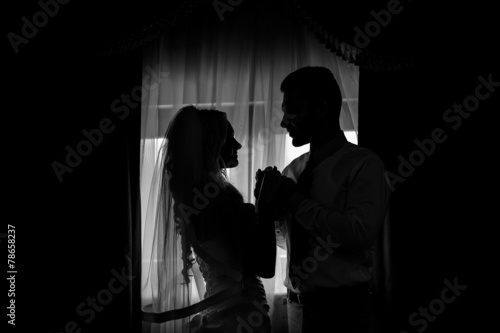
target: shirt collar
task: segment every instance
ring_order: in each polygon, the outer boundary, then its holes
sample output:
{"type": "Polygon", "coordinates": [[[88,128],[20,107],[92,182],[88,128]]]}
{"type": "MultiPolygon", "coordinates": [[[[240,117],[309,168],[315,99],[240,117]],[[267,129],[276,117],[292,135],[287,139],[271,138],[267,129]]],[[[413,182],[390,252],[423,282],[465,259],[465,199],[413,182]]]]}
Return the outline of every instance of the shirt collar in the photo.
{"type": "Polygon", "coordinates": [[[319,165],[323,160],[332,155],[336,153],[344,144],[348,142],[345,136],[343,131],[340,131],[339,134],[329,141],[327,142],[313,153],[311,151],[309,160],[313,160],[315,165],[319,165]]]}

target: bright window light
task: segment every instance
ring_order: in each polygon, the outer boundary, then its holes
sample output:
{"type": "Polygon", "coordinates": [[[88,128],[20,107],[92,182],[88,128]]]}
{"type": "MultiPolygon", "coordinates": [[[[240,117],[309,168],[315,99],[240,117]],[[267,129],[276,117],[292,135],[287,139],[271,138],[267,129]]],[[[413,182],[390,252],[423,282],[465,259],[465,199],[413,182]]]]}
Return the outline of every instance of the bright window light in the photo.
{"type": "Polygon", "coordinates": [[[358,140],[357,135],[355,131],[344,131],[344,133],[346,137],[347,141],[351,142],[352,143],[357,145],[358,144],[358,140]]]}

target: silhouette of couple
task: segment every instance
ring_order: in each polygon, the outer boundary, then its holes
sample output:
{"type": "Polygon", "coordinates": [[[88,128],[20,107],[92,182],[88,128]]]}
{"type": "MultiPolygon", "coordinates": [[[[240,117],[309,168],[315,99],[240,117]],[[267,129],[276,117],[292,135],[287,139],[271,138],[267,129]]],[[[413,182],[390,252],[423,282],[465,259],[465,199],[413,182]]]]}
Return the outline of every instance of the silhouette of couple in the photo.
{"type": "Polygon", "coordinates": [[[164,171],[168,178],[177,230],[182,238],[183,276],[188,283],[188,271],[196,259],[206,284],[205,299],[215,300],[190,320],[190,332],[272,332],[265,291],[260,278],[274,277],[276,245],[287,250],[287,276],[284,282],[288,290],[287,299],[289,332],[376,332],[377,318],[373,296],[368,286],[372,278],[371,254],[387,210],[390,191],[384,177],[384,165],[374,152],[348,142],[339,126],[342,97],[337,83],[332,73],[325,67],[304,67],[288,75],[281,84],[283,120],[280,125],[287,130],[295,147],[310,144],[310,151],[295,159],[281,172],[272,167],[257,171],[255,189],[256,205],[246,203],[238,190],[226,180],[224,169],[238,167],[237,152],[241,147],[224,112],[213,110],[200,110],[191,105],[180,109],[170,124],[166,136],[164,171]],[[207,200],[203,204],[199,202],[199,193],[205,193],[207,200]],[[216,295],[226,295],[215,302],[216,295]]]}

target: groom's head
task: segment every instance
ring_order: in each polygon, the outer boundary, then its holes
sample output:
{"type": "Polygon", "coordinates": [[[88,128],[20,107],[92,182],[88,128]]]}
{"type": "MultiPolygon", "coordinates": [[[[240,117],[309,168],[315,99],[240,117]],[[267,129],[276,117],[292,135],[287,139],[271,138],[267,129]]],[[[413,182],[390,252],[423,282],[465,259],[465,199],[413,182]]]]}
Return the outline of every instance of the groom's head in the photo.
{"type": "Polygon", "coordinates": [[[324,67],[304,67],[288,75],[283,81],[280,88],[284,95],[282,106],[282,110],[284,113],[281,126],[286,128],[293,140],[292,142],[295,148],[309,143],[316,138],[321,131],[328,131],[336,134],[340,129],[339,121],[342,99],[339,87],[331,71],[324,67]]]}

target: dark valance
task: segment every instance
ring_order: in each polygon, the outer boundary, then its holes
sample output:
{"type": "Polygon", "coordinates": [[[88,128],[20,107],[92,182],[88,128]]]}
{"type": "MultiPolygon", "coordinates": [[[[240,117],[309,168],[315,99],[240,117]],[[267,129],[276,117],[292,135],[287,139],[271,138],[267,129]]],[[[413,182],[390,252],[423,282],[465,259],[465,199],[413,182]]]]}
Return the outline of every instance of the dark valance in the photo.
{"type": "MultiPolygon", "coordinates": [[[[399,57],[387,55],[361,49],[353,45],[354,36],[353,31],[354,24],[356,21],[353,17],[342,20],[338,19],[345,14],[349,14],[356,17],[356,11],[352,8],[346,8],[340,5],[338,11],[341,14],[320,18],[314,17],[314,12],[319,12],[323,9],[317,6],[313,7],[310,6],[306,7],[306,1],[302,0],[285,0],[284,2],[290,15],[298,22],[307,26],[310,31],[317,37],[319,42],[325,45],[330,51],[349,63],[353,63],[361,68],[376,71],[390,71],[402,69],[412,66],[412,61],[407,57],[399,57]],[[334,24],[329,24],[329,21],[342,22],[334,24]]],[[[336,11],[330,6],[329,11],[336,11]]]]}
{"type": "MultiPolygon", "coordinates": [[[[370,48],[361,49],[353,45],[353,29],[359,17],[370,11],[368,6],[357,8],[353,5],[346,6],[346,3],[339,2],[335,3],[335,7],[319,2],[315,4],[309,0],[279,0],[277,5],[282,9],[283,15],[288,15],[295,23],[304,25],[317,37],[318,41],[333,53],[349,63],[353,63],[361,68],[376,71],[391,71],[403,69],[412,66],[411,58],[392,55],[386,52],[373,52],[370,48]],[[317,14],[329,11],[336,14],[326,15],[317,14]]],[[[146,25],[141,29],[130,34],[114,42],[99,53],[103,55],[113,55],[126,53],[160,39],[162,35],[173,32],[176,27],[184,24],[189,20],[195,20],[202,15],[212,14],[215,22],[220,23],[214,8],[214,0],[185,0],[172,7],[161,19],[146,25]]],[[[252,0],[254,5],[266,7],[270,5],[258,0],[252,0]]],[[[233,10],[230,15],[238,15],[238,10],[233,10]]],[[[220,1],[226,4],[225,0],[220,1]]]]}
{"type": "Polygon", "coordinates": [[[111,43],[111,44],[99,53],[108,56],[126,53],[138,48],[159,40],[162,35],[168,33],[178,26],[185,23],[189,18],[195,16],[197,11],[198,13],[201,7],[209,5],[212,0],[183,0],[169,11],[160,19],[146,25],[141,29],[132,33],[129,35],[111,43]]]}

